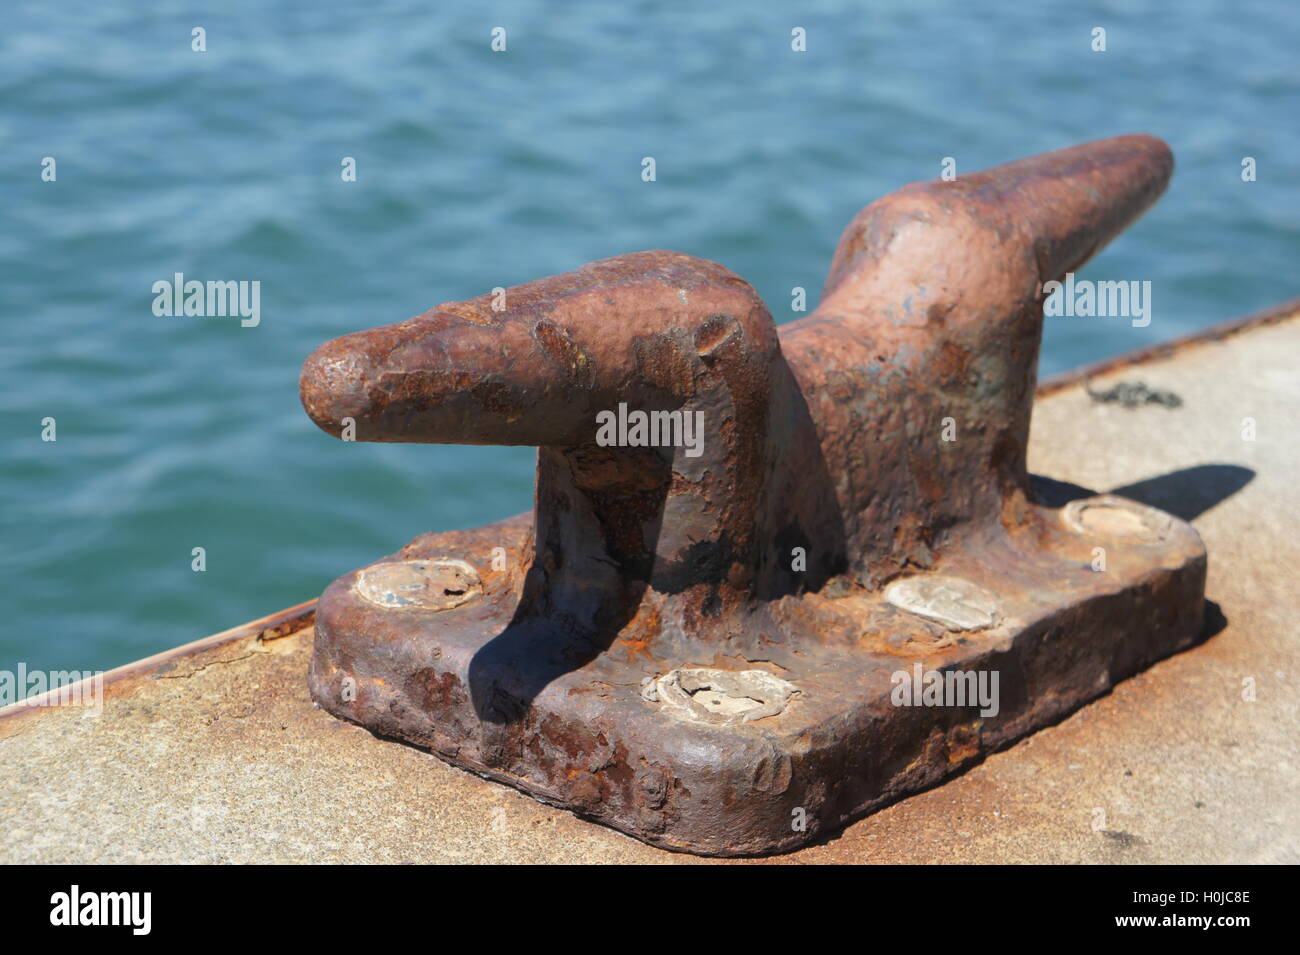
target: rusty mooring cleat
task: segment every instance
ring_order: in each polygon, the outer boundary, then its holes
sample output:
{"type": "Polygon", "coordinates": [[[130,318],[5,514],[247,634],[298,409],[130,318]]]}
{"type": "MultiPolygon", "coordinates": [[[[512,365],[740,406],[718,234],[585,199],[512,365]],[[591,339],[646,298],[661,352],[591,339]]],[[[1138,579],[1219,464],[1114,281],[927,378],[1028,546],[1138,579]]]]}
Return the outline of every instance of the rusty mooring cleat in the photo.
{"type": "Polygon", "coordinates": [[[1077,497],[1059,509],[1036,500],[1025,465],[1045,283],[1077,268],[1153,203],[1169,181],[1173,158],[1161,140],[1135,134],[1053,152],[954,180],[912,184],[867,207],[844,232],[817,312],[778,330],[754,289],[719,264],[670,251],[628,254],[478,299],[440,305],[412,320],[332,340],[307,359],[300,382],[304,408],[323,430],[364,440],[538,446],[535,512],[470,531],[423,534],[397,553],[336,580],[319,600],[309,687],[327,711],[664,847],[721,856],[794,849],[899,796],[927,786],[1104,692],[1115,683],[1196,640],[1202,624],[1205,549],[1184,521],[1118,497],[1077,497]]]}

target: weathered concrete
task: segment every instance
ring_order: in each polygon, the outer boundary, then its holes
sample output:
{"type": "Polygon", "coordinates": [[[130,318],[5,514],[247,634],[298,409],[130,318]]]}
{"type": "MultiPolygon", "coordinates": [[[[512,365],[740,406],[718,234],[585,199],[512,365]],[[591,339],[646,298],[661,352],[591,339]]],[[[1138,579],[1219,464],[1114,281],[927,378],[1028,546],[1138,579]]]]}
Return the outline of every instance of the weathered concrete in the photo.
{"type": "MultiPolygon", "coordinates": [[[[1287,518],[1300,512],[1299,313],[1237,335],[1160,351],[1136,365],[1115,365],[1092,380],[1094,392],[1133,379],[1183,398],[1176,410],[1153,404],[1132,410],[1091,400],[1079,381],[1047,388],[1035,407],[1029,461],[1032,472],[1100,491],[1115,490],[1193,521],[1211,555],[1207,595],[1222,612],[1221,629],[1203,643],[1121,684],[1113,692],[937,788],[896,803],[822,844],[768,862],[1300,862],[1300,789],[1295,762],[1300,696],[1290,686],[1300,662],[1293,622],[1300,616],[1300,541],[1287,518]],[[1246,677],[1255,680],[1257,702],[1241,699],[1246,677]],[[1257,440],[1242,440],[1244,418],[1254,418],[1257,440]]],[[[434,862],[703,862],[658,850],[458,770],[412,748],[379,740],[312,707],[304,682],[312,629],[272,619],[130,667],[111,682],[102,715],[71,709],[11,709],[0,715],[0,752],[8,773],[0,791],[0,862],[434,862]]]]}

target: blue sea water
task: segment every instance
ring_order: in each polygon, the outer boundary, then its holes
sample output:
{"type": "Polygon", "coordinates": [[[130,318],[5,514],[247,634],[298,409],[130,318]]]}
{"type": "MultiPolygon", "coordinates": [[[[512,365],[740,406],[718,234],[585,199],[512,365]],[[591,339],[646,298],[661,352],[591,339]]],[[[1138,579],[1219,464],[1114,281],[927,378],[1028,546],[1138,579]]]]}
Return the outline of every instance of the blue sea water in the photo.
{"type": "Polygon", "coordinates": [[[631,250],[668,247],[721,262],[752,281],[780,321],[789,321],[792,286],[816,296],[840,231],[859,207],[906,182],[935,177],[945,156],[967,171],[1074,143],[1139,130],[1170,142],[1179,164],[1168,196],[1082,272],[1080,278],[1151,280],[1153,321],[1141,329],[1122,319],[1050,320],[1040,371],[1052,373],[1187,332],[1300,294],[1300,5],[1289,0],[1005,3],[940,2],[438,4],[409,0],[171,3],[8,0],[0,43],[0,357],[3,464],[0,474],[0,667],[104,669],[313,597],[335,576],[397,548],[420,531],[473,526],[530,506],[532,449],[343,444],[317,431],[298,406],[297,369],[314,346],[337,335],[631,250]],[[190,278],[261,282],[261,321],[154,316],[152,285],[179,272],[190,278]],[[641,181],[642,157],[656,158],[657,182],[641,181]],[[495,26],[506,28],[507,52],[489,49],[495,26]],[[806,29],[807,52],[791,51],[792,28],[806,29]],[[357,181],[340,178],[342,157],[356,158],[357,181]],[[41,441],[43,418],[57,420],[57,442],[41,441]],[[1242,157],[1254,157],[1258,180],[1242,182],[1242,157]],[[56,158],[57,180],[41,181],[43,157],[56,158]],[[192,548],[206,549],[206,572],[191,570],[192,548]],[[206,30],[206,53],[191,49],[193,28],[206,30]],[[1094,27],[1106,29],[1106,51],[1092,50],[1094,27]]]}

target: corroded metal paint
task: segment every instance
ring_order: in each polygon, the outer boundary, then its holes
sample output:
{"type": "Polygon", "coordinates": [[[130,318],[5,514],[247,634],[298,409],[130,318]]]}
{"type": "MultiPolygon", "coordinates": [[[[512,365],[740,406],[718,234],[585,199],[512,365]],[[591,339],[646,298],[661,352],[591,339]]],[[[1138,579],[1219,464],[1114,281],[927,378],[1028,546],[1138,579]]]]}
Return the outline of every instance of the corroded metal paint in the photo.
{"type": "Polygon", "coordinates": [[[915,183],[867,207],[844,232],[817,312],[778,331],[754,290],[720,265],[670,251],[629,254],[508,290],[498,312],[492,296],[441,305],[408,321],[343,337],[318,348],[302,369],[302,404],[323,430],[367,440],[538,445],[536,512],[472,531],[423,535],[385,562],[467,562],[480,589],[439,606],[390,608],[357,592],[365,568],[337,580],[320,599],[310,680],[313,696],[331,712],[669,848],[724,855],[786,850],[943,776],[1090,699],[1120,679],[1196,639],[1201,623],[1205,559],[1196,531],[1172,517],[1164,534],[1108,538],[1105,572],[1092,569],[1098,534],[1117,523],[1071,520],[1035,500],[1024,461],[1046,282],[1078,267],[1157,198],[1173,169],[1167,146],[1148,136],[1127,136],[1051,153],[947,182],[915,183]],[[905,708],[891,702],[892,674],[917,662],[928,668],[997,669],[1002,676],[1000,714],[985,719],[973,707],[905,708]],[[597,415],[623,404],[640,411],[702,416],[704,441],[698,457],[677,448],[600,446],[597,415]],[[882,588],[905,575],[924,597],[926,575],[964,581],[989,623],[962,630],[890,602],[882,588]],[[742,673],[761,669],[794,689],[778,705],[744,693],[742,673]],[[670,672],[732,671],[736,679],[660,683],[670,672]],[[689,719],[696,706],[759,718],[689,719]],[[699,697],[664,705],[656,687],[699,697]]]}

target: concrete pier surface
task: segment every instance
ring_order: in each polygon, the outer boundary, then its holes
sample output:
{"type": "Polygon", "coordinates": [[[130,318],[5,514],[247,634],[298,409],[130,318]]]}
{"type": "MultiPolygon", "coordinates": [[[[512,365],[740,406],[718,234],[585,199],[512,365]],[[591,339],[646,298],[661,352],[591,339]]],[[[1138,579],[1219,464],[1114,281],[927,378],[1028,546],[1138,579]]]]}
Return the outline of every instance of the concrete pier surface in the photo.
{"type": "MultiPolygon", "coordinates": [[[[1045,383],[1035,406],[1029,464],[1035,474],[1137,499],[1192,521],[1208,547],[1210,612],[1205,641],[1117,686],[1112,692],[935,788],[902,800],[807,849],[755,863],[1297,863],[1300,855],[1300,533],[1300,300],[1258,318],[1045,383]],[[1118,383],[1139,383],[1182,400],[1129,407],[1096,399],[1118,383]]],[[[0,863],[670,863],[719,862],[659,850],[442,763],[435,757],[336,720],[311,704],[304,679],[312,640],[310,603],[109,673],[101,711],[19,704],[0,711],[0,863]]]]}

